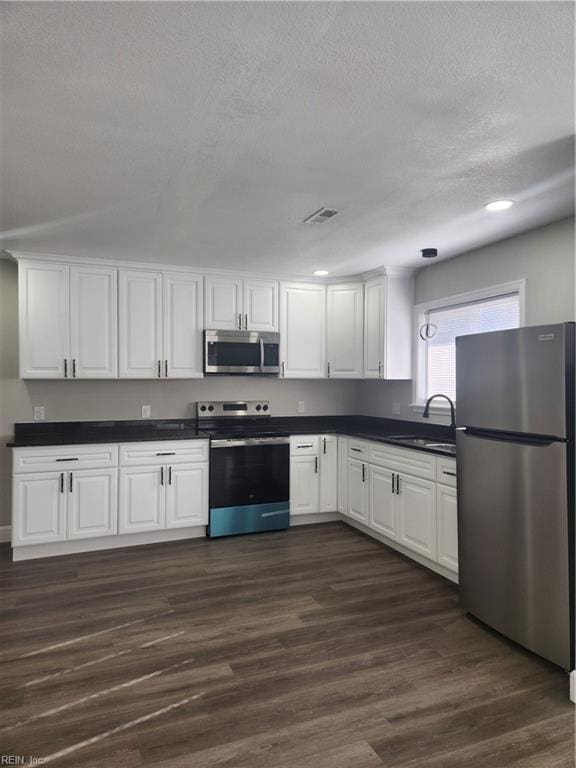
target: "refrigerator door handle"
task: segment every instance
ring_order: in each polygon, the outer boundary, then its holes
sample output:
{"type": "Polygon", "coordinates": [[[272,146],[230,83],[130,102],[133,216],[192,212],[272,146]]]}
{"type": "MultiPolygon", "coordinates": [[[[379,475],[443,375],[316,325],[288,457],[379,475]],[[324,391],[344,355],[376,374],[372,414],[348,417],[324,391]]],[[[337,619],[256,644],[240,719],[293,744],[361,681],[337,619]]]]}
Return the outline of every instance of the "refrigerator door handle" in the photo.
{"type": "Polygon", "coordinates": [[[479,430],[471,428],[463,428],[458,429],[469,437],[487,440],[537,447],[546,447],[558,442],[566,442],[563,438],[559,438],[547,436],[533,436],[513,433],[497,432],[485,430],[479,430]]]}

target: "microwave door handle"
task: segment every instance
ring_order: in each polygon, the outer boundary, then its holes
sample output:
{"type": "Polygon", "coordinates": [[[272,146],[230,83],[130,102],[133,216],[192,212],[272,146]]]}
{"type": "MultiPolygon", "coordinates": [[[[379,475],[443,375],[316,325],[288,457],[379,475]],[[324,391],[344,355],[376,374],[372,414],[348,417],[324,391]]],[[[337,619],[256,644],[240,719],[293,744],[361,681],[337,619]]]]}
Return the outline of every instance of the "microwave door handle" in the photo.
{"type": "Polygon", "coordinates": [[[263,371],[265,359],[264,358],[264,343],[262,337],[259,338],[260,350],[260,367],[261,371],[263,371]]]}

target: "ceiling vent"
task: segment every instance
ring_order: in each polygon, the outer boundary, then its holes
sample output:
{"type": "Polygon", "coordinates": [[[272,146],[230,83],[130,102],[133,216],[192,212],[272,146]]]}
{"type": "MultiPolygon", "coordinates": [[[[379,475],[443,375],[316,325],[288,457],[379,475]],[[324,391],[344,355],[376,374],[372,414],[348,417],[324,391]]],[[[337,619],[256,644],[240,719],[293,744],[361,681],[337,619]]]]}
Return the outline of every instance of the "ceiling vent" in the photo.
{"type": "Polygon", "coordinates": [[[312,214],[303,220],[303,223],[323,223],[329,220],[339,212],[337,210],[324,207],[322,207],[312,214]]]}

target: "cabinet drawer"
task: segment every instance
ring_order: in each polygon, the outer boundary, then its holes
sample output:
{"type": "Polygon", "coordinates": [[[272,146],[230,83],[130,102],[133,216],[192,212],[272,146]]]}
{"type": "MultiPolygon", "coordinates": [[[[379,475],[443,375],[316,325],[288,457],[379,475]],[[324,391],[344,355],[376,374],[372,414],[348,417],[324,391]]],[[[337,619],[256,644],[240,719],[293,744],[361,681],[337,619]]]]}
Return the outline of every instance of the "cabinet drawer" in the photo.
{"type": "Polygon", "coordinates": [[[56,471],[84,469],[98,469],[118,466],[118,446],[113,444],[92,444],[90,445],[74,445],[41,447],[15,448],[13,454],[13,473],[56,471]]]}
{"type": "Polygon", "coordinates": [[[348,457],[359,460],[369,460],[370,452],[370,443],[352,438],[349,438],[348,443],[348,457]]]}
{"type": "Polygon", "coordinates": [[[316,435],[294,435],[290,437],[290,455],[293,456],[317,455],[319,453],[320,437],[316,435]]]}
{"type": "Polygon", "coordinates": [[[118,447],[120,451],[119,460],[120,466],[147,466],[151,465],[187,463],[198,461],[208,461],[209,447],[208,440],[184,440],[180,441],[158,441],[142,443],[134,443],[122,444],[118,447]]]}
{"type": "Polygon", "coordinates": [[[437,474],[436,476],[437,482],[447,486],[456,487],[457,483],[456,470],[456,460],[451,458],[447,458],[437,457],[437,474]]]}
{"type": "Polygon", "coordinates": [[[370,462],[375,465],[388,468],[399,473],[405,473],[413,476],[431,480],[436,480],[436,456],[415,450],[397,448],[389,445],[378,443],[371,443],[370,462]]]}

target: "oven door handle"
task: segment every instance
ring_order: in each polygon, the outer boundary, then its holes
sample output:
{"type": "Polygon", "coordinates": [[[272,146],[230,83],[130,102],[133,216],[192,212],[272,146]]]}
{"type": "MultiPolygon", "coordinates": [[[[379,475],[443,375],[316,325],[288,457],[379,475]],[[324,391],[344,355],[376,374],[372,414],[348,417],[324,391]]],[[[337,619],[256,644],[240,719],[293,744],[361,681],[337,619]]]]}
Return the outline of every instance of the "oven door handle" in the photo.
{"type": "Polygon", "coordinates": [[[254,438],[232,439],[217,439],[211,440],[210,445],[211,448],[223,448],[267,445],[284,445],[290,443],[290,437],[273,437],[271,438],[254,438]]]}

